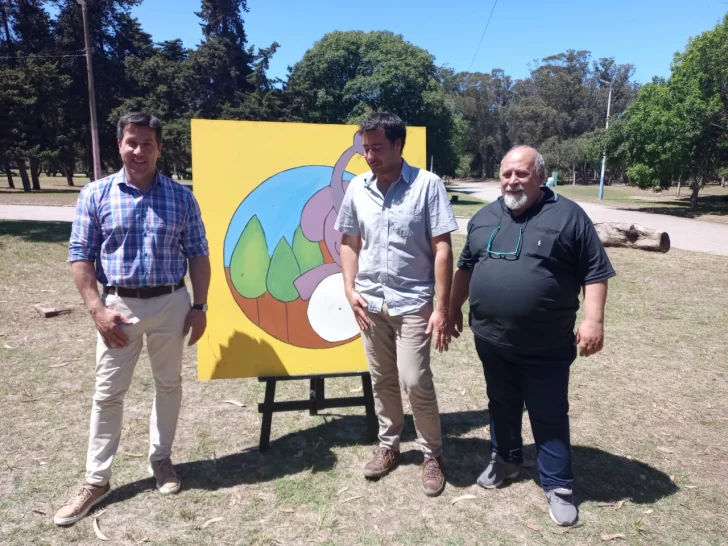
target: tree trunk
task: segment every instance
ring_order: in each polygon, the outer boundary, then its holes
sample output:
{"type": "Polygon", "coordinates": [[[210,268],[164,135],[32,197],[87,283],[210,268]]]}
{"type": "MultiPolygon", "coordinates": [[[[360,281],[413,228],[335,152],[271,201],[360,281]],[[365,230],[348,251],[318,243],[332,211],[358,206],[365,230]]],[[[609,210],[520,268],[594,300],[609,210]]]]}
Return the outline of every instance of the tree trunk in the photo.
{"type": "Polygon", "coordinates": [[[681,177],[679,177],[678,182],[677,195],[675,195],[679,198],[680,197],[681,189],[681,177]]]}
{"type": "Polygon", "coordinates": [[[16,162],[18,166],[22,182],[24,192],[31,192],[31,183],[28,174],[24,159],[22,160],[18,159],[16,162]]]}
{"type": "Polygon", "coordinates": [[[73,175],[73,170],[65,163],[61,163],[61,168],[62,172],[66,178],[67,182],[67,185],[72,187],[74,186],[73,175]]]}
{"type": "Polygon", "coordinates": [[[574,163],[573,168],[573,177],[572,186],[575,186],[576,184],[576,166],[574,163]]]}
{"type": "Polygon", "coordinates": [[[32,186],[33,190],[39,191],[41,189],[39,181],[40,163],[37,158],[30,158],[30,172],[32,180],[32,186]]]}
{"type": "Polygon", "coordinates": [[[10,165],[8,161],[4,161],[4,168],[8,182],[8,184],[9,188],[14,189],[15,189],[12,172],[10,168],[10,165]]]}
{"type": "Polygon", "coordinates": [[[691,212],[695,213],[698,209],[698,194],[702,186],[696,179],[691,185],[692,194],[690,199],[691,203],[691,212]]]}
{"type": "Polygon", "coordinates": [[[93,156],[91,148],[86,148],[87,169],[87,176],[91,182],[95,180],[95,172],[93,160],[93,156]]]}
{"type": "Polygon", "coordinates": [[[648,228],[638,224],[620,223],[595,223],[594,225],[600,240],[605,247],[622,247],[646,250],[651,251],[667,252],[670,248],[670,239],[667,233],[648,228]]]}

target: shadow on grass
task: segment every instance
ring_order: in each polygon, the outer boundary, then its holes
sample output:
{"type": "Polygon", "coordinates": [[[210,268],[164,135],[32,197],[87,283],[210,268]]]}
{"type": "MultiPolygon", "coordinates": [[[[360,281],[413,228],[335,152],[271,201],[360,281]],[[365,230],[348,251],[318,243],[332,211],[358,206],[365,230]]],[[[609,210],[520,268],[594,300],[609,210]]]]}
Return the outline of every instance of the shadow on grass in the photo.
{"type": "MultiPolygon", "coordinates": [[[[260,453],[256,447],[212,460],[193,461],[176,465],[185,489],[196,489],[214,491],[242,485],[268,482],[305,471],[319,473],[333,470],[337,461],[336,455],[331,449],[369,444],[366,438],[366,422],[364,416],[321,414],[328,421],[308,429],[289,433],[272,441],[268,451],[260,453]]],[[[642,462],[615,455],[592,447],[573,446],[573,458],[576,481],[577,502],[588,500],[603,502],[614,502],[628,499],[637,504],[651,503],[677,492],[678,488],[666,474],[642,462]]],[[[487,411],[468,411],[440,415],[444,439],[444,457],[446,481],[450,487],[465,488],[474,485],[478,476],[484,469],[491,447],[490,441],[479,438],[464,438],[458,437],[485,426],[488,420],[487,411]]],[[[122,502],[154,487],[152,478],[126,484],[112,491],[106,504],[122,502]]],[[[418,450],[402,452],[401,465],[420,465],[423,461],[423,454],[418,450]]],[[[407,416],[402,441],[409,441],[415,438],[414,427],[411,417],[407,416]]],[[[538,472],[536,464],[522,469],[522,479],[532,479],[538,483],[538,472]]],[[[526,460],[535,461],[535,446],[525,446],[526,460]]],[[[358,472],[351,479],[364,479],[358,472]]]]}
{"type": "Polygon", "coordinates": [[[728,215],[728,196],[714,195],[699,196],[698,209],[695,213],[691,209],[690,198],[684,198],[666,202],[633,200],[632,203],[638,204],[638,207],[617,207],[621,210],[628,210],[632,211],[636,210],[647,213],[667,215],[686,218],[694,218],[707,215],[720,216],[724,216],[728,215]]]}
{"type": "MultiPolygon", "coordinates": [[[[627,500],[637,504],[649,504],[677,492],[678,488],[668,475],[642,462],[612,454],[593,447],[572,445],[573,467],[575,478],[574,488],[577,504],[587,500],[599,502],[610,503],[627,500]]],[[[475,485],[478,475],[487,467],[491,446],[490,441],[477,438],[447,438],[445,445],[446,476],[449,485],[465,488],[475,485]]],[[[527,465],[521,468],[521,480],[532,480],[540,486],[535,445],[524,446],[524,458],[527,465]]]]}
{"type": "MultiPolygon", "coordinates": [[[[174,465],[186,489],[198,489],[214,491],[240,485],[267,482],[305,471],[315,473],[331,471],[335,466],[338,459],[332,449],[362,445],[372,445],[367,438],[366,420],[364,415],[347,415],[339,416],[329,413],[319,413],[327,421],[312,428],[289,433],[279,438],[272,438],[269,448],[264,454],[258,451],[257,445],[240,452],[210,460],[188,462],[174,465]]],[[[462,435],[475,428],[483,427],[488,421],[487,411],[470,411],[440,415],[444,435],[462,435]]],[[[122,502],[143,492],[154,490],[154,481],[150,478],[123,485],[113,490],[106,504],[122,502]]],[[[422,463],[422,454],[417,450],[402,453],[401,465],[417,465],[422,463]]],[[[414,425],[411,416],[406,416],[402,441],[411,441],[415,439],[414,425]]],[[[272,429],[275,435],[275,416],[272,429]]],[[[456,455],[450,454],[454,461],[456,455]]]]}
{"type": "Polygon", "coordinates": [[[451,205],[455,206],[460,205],[468,205],[485,206],[487,203],[483,201],[475,199],[458,199],[457,201],[451,202],[451,205]]]}
{"type": "Polygon", "coordinates": [[[25,221],[4,220],[0,220],[0,236],[9,236],[18,237],[27,242],[44,242],[49,243],[68,242],[70,238],[72,225],[70,222],[25,221]]]}

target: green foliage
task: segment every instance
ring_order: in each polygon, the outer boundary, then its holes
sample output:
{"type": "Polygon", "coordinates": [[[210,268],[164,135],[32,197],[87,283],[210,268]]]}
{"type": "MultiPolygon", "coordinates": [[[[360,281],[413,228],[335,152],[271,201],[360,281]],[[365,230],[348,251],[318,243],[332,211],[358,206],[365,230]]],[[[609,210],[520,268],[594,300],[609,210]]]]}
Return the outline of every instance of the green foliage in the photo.
{"type": "Polygon", "coordinates": [[[564,53],[544,58],[531,72],[528,78],[514,82],[501,70],[493,70],[490,74],[441,72],[444,89],[453,102],[455,109],[470,125],[465,150],[473,156],[469,174],[490,177],[495,175],[500,160],[513,144],[528,144],[541,149],[550,168],[578,170],[582,179],[599,170],[600,154],[594,152],[595,131],[603,126],[607,109],[608,87],[599,80],[613,81],[612,116],[619,116],[634,97],[637,87],[631,80],[634,70],[631,65],[617,65],[612,58],[592,61],[590,52],[570,50],[564,53]]]}
{"type": "Polygon", "coordinates": [[[308,240],[304,235],[300,226],[296,230],[294,234],[292,249],[299,266],[301,274],[305,273],[310,270],[324,263],[324,259],[319,244],[308,240]]]}
{"type": "Polygon", "coordinates": [[[293,283],[301,274],[301,270],[291,247],[284,237],[282,237],[276,247],[271,259],[266,281],[268,290],[273,297],[278,300],[284,302],[291,302],[300,297],[293,283]]]}
{"type": "Polygon", "coordinates": [[[409,125],[427,127],[427,157],[435,156],[435,171],[444,174],[452,174],[457,166],[457,157],[453,148],[454,119],[452,111],[444,96],[432,54],[407,42],[399,35],[384,31],[366,33],[359,31],[340,32],[336,31],[326,35],[304,54],[303,59],[292,67],[286,91],[292,100],[293,115],[304,121],[320,123],[357,123],[371,111],[388,110],[395,112],[409,125]]]}
{"type": "MultiPolygon", "coordinates": [[[[105,169],[120,169],[115,127],[118,118],[129,110],[144,109],[160,117],[165,125],[164,153],[159,165],[165,174],[190,178],[190,119],[194,117],[244,119],[288,119],[287,108],[282,91],[265,76],[278,44],[256,50],[247,45],[242,13],[248,10],[245,0],[202,0],[200,12],[204,37],[202,44],[194,50],[184,48],[180,39],[155,44],[129,11],[141,0],[87,0],[101,157],[105,169]]],[[[30,178],[36,180],[42,161],[70,174],[80,166],[91,175],[91,150],[86,63],[80,52],[85,48],[81,9],[75,0],[23,0],[18,2],[0,2],[0,139],[0,163],[12,162],[23,173],[30,162],[30,178]],[[67,55],[49,61],[47,55],[67,55]],[[53,19],[45,8],[52,6],[53,19]]]]}
{"type": "Polygon", "coordinates": [[[254,214],[244,229],[236,245],[231,258],[230,269],[230,275],[234,287],[243,297],[252,299],[262,296],[266,291],[266,278],[269,269],[270,259],[264,232],[258,217],[254,214]]]}
{"type": "Polygon", "coordinates": [[[659,181],[654,170],[648,166],[643,164],[635,164],[627,168],[627,173],[630,183],[642,189],[650,189],[659,185],[659,181]]]}
{"type": "Polygon", "coordinates": [[[728,129],[725,122],[728,112],[728,34],[728,15],[721,24],[690,41],[685,51],[676,55],[669,80],[656,79],[642,88],[637,99],[625,114],[625,122],[616,126],[607,139],[608,148],[616,148],[620,158],[629,165],[628,172],[631,180],[642,187],[661,185],[665,186],[678,179],[688,181],[692,191],[692,209],[696,210],[698,193],[708,179],[717,176],[717,172],[728,163],[728,129]]]}

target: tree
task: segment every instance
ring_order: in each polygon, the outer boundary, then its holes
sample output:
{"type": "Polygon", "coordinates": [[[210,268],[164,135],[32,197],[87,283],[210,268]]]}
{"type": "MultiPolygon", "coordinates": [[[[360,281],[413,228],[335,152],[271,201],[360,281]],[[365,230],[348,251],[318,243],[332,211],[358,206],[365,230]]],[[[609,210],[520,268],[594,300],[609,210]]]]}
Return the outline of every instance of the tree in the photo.
{"type": "Polygon", "coordinates": [[[512,83],[510,77],[506,76],[502,70],[496,69],[489,74],[464,72],[460,74],[445,70],[441,71],[444,90],[452,101],[454,109],[466,124],[463,151],[468,154],[468,174],[475,173],[481,177],[494,178],[498,163],[510,146],[504,113],[504,109],[512,99],[512,83]]]}
{"type": "Polygon", "coordinates": [[[195,14],[201,19],[204,38],[202,44],[191,54],[190,59],[195,86],[194,92],[197,103],[194,110],[204,117],[211,118],[220,118],[225,108],[237,107],[243,102],[245,94],[254,91],[254,86],[248,80],[253,71],[251,54],[246,46],[247,41],[242,14],[248,10],[246,0],[202,0],[201,10],[195,14]]]}
{"type": "Polygon", "coordinates": [[[336,31],[326,35],[304,54],[303,58],[290,69],[286,92],[291,96],[293,115],[304,121],[319,123],[356,123],[372,111],[389,110],[399,115],[408,125],[427,126],[427,157],[434,155],[436,172],[452,175],[457,167],[458,159],[453,150],[453,113],[444,96],[433,57],[426,51],[407,42],[399,35],[383,31],[366,33],[359,31],[342,32],[336,31]]]}
{"type": "Polygon", "coordinates": [[[312,269],[324,263],[324,259],[319,244],[308,240],[304,235],[300,226],[299,226],[294,233],[292,249],[299,266],[301,275],[312,269]]]}
{"type": "MultiPolygon", "coordinates": [[[[126,69],[125,61],[129,57],[145,59],[155,53],[151,36],[143,31],[137,20],[131,17],[130,8],[139,4],[142,0],[87,0],[88,10],[88,21],[97,94],[96,98],[97,116],[100,123],[99,140],[102,162],[116,169],[121,167],[116,140],[115,120],[110,114],[128,97],[138,96],[139,90],[130,74],[126,69]]],[[[85,59],[78,53],[84,50],[83,28],[81,10],[76,0],[51,0],[59,12],[53,26],[56,37],[56,52],[70,56],[59,60],[59,71],[72,77],[67,95],[69,100],[58,123],[70,140],[83,144],[67,150],[66,162],[71,169],[80,153],[89,175],[93,176],[90,134],[90,124],[85,59]]]]}
{"type": "Polygon", "coordinates": [[[71,79],[59,72],[57,63],[47,59],[55,51],[50,18],[39,0],[19,0],[4,7],[0,13],[4,34],[3,52],[7,53],[7,59],[0,67],[0,80],[4,81],[0,95],[0,103],[7,120],[0,131],[0,143],[4,152],[5,168],[10,183],[9,160],[14,161],[18,167],[25,191],[40,189],[39,177],[42,160],[55,160],[60,152],[57,146],[57,117],[67,103],[66,94],[71,79]]]}
{"type": "Polygon", "coordinates": [[[287,303],[299,299],[299,294],[293,282],[300,276],[301,271],[290,244],[282,236],[274,251],[270,261],[270,265],[266,279],[268,291],[276,300],[287,303]]]}
{"type": "Polygon", "coordinates": [[[721,167],[728,165],[728,73],[725,68],[728,64],[728,15],[718,26],[690,40],[684,52],[676,54],[668,81],[657,79],[642,88],[636,101],[627,110],[624,124],[619,124],[611,131],[607,141],[610,147],[620,150],[619,157],[627,163],[630,180],[641,187],[668,186],[676,179],[689,181],[691,191],[691,210],[697,210],[699,192],[721,167]]]}
{"type": "Polygon", "coordinates": [[[128,98],[111,112],[109,120],[111,124],[126,112],[133,110],[144,110],[160,118],[164,124],[164,150],[159,163],[160,171],[169,176],[176,174],[183,178],[187,178],[191,167],[190,119],[194,116],[195,100],[191,83],[194,77],[189,61],[190,51],[184,47],[181,40],[172,40],[154,46],[152,55],[146,58],[130,56],[125,59],[125,68],[133,80],[136,95],[128,98]]]}
{"type": "Polygon", "coordinates": [[[254,299],[262,296],[266,291],[266,279],[270,263],[270,259],[264,232],[258,217],[254,215],[244,228],[232,254],[229,271],[232,283],[238,293],[245,298],[254,299]]]}

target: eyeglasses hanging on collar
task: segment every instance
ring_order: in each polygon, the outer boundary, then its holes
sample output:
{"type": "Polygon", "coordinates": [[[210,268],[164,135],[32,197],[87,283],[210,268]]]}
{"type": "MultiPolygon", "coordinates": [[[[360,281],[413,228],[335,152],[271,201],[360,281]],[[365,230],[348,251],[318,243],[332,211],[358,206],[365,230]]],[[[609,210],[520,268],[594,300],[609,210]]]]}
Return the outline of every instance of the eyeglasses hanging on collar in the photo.
{"type": "Polygon", "coordinates": [[[513,252],[493,251],[491,247],[496,235],[501,228],[500,224],[494,229],[490,236],[486,250],[489,256],[505,257],[512,256],[518,257],[522,246],[523,234],[528,222],[528,217],[525,223],[519,229],[519,234],[516,248],[513,252]]]}

